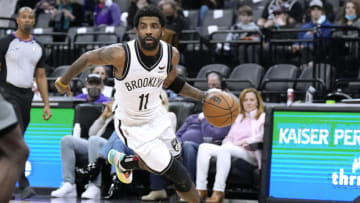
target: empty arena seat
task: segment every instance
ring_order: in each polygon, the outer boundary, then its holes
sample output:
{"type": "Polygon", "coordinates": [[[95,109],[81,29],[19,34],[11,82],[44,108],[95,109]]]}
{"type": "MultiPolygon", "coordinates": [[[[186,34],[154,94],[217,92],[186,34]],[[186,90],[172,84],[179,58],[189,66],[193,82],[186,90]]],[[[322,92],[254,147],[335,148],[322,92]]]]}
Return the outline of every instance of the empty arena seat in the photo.
{"type": "Polygon", "coordinates": [[[229,80],[226,81],[227,87],[228,89],[236,94],[239,94],[243,89],[251,87],[258,89],[259,85],[262,77],[264,73],[264,69],[261,65],[257,64],[242,64],[237,66],[236,66],[228,78],[229,80]],[[238,80],[239,81],[234,81],[234,80],[238,80]]]}
{"type": "Polygon", "coordinates": [[[74,124],[75,123],[80,123],[81,131],[81,135],[79,136],[86,139],[89,137],[88,132],[90,127],[93,123],[101,114],[104,108],[104,105],[102,104],[87,103],[83,103],[75,106],[74,124]]]}

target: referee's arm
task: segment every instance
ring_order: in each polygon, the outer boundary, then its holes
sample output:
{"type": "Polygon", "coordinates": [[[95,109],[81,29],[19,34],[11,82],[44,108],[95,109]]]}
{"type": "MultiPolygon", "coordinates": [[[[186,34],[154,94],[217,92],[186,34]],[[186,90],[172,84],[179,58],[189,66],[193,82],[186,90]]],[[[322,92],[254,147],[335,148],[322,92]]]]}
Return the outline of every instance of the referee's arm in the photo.
{"type": "Polygon", "coordinates": [[[38,88],[44,104],[43,117],[44,120],[49,120],[52,115],[50,108],[48,97],[48,86],[47,79],[45,71],[45,68],[39,67],[37,67],[35,71],[35,77],[38,88]]]}

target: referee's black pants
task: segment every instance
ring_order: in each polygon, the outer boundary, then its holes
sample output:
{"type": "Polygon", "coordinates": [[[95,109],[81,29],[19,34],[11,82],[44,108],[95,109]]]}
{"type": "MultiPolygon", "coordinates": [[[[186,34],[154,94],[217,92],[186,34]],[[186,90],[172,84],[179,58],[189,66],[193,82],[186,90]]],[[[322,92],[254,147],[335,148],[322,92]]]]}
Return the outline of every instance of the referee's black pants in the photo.
{"type": "MultiPolygon", "coordinates": [[[[5,83],[3,91],[4,89],[3,95],[6,100],[14,106],[19,124],[22,131],[23,131],[23,136],[27,127],[30,121],[30,113],[33,96],[33,92],[31,88],[19,88],[7,83],[5,83]]],[[[29,182],[25,175],[25,171],[23,171],[19,180],[19,186],[20,190],[24,189],[24,188],[29,186],[29,182]]]]}

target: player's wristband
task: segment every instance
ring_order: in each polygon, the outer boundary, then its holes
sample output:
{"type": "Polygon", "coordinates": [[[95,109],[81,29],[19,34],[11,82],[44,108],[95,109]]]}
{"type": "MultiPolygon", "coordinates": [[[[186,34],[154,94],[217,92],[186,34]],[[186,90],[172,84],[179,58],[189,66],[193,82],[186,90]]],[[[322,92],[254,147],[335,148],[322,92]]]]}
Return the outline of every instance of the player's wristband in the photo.
{"type": "Polygon", "coordinates": [[[64,88],[66,88],[70,85],[66,85],[61,82],[61,77],[58,77],[57,81],[60,86],[64,88]]]}

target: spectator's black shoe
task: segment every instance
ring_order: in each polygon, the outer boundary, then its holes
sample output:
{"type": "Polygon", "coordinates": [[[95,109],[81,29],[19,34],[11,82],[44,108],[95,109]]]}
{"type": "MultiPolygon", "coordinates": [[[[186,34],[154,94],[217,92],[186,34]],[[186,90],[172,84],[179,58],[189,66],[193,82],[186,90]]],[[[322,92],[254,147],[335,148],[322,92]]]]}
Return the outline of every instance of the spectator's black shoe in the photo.
{"type": "Polygon", "coordinates": [[[20,198],[22,199],[26,199],[31,197],[37,194],[36,193],[30,186],[25,187],[23,190],[20,191],[20,198]]]}
{"type": "Polygon", "coordinates": [[[94,181],[98,176],[103,167],[106,163],[106,160],[103,158],[99,157],[99,159],[98,157],[94,163],[90,163],[87,168],[89,175],[89,179],[90,181],[94,181]]]}
{"type": "Polygon", "coordinates": [[[114,199],[117,198],[118,194],[119,194],[121,182],[118,179],[115,173],[114,175],[113,173],[112,178],[112,184],[110,185],[107,195],[103,198],[108,200],[110,199],[114,199]]]}
{"type": "Polygon", "coordinates": [[[76,180],[80,182],[81,182],[89,180],[89,174],[88,167],[83,167],[85,168],[76,168],[75,170],[76,176],[76,180]]]}
{"type": "Polygon", "coordinates": [[[88,164],[89,165],[83,168],[76,168],[76,176],[78,180],[88,180],[93,181],[96,179],[105,163],[105,159],[99,157],[95,162],[88,164]]]}

